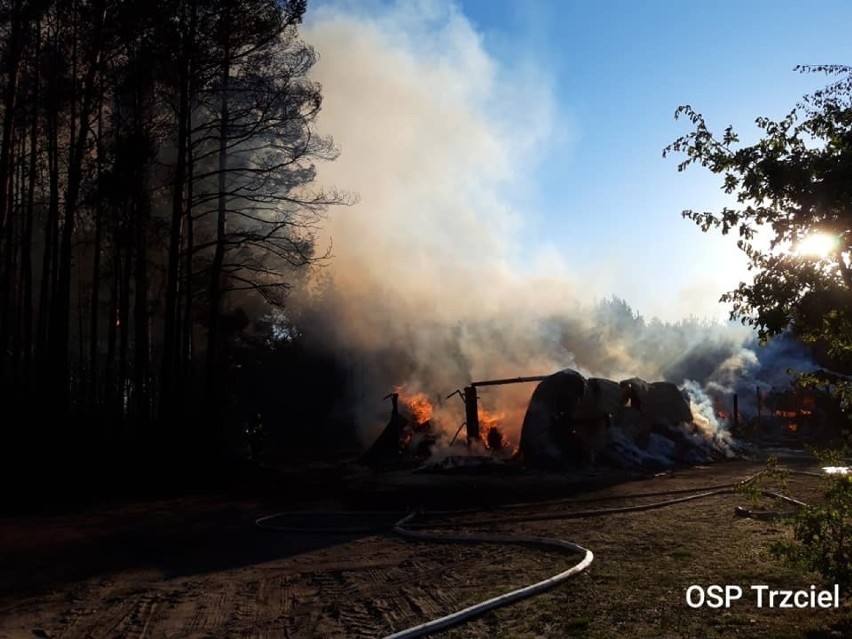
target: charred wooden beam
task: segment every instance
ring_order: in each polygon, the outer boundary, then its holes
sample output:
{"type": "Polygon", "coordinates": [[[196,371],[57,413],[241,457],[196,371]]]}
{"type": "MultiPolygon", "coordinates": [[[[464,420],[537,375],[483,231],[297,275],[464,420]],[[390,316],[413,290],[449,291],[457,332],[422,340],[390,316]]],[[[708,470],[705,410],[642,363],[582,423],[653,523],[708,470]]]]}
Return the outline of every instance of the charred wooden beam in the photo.
{"type": "Polygon", "coordinates": [[[733,396],[733,424],[734,428],[739,427],[739,422],[738,399],[738,395],[735,393],[733,396]]]}
{"type": "Polygon", "coordinates": [[[541,376],[532,376],[491,380],[472,382],[469,388],[474,388],[484,386],[501,385],[508,384],[532,382],[537,382],[546,379],[549,375],[545,376],[539,375],[541,376]]]}
{"type": "Polygon", "coordinates": [[[467,432],[467,437],[468,445],[480,439],[480,427],[478,413],[477,395],[475,386],[473,384],[464,389],[463,395],[465,403],[465,412],[467,432]]]}
{"type": "Polygon", "coordinates": [[[757,427],[760,428],[761,426],[762,414],[763,398],[760,387],[756,385],[757,403],[757,427]]]}

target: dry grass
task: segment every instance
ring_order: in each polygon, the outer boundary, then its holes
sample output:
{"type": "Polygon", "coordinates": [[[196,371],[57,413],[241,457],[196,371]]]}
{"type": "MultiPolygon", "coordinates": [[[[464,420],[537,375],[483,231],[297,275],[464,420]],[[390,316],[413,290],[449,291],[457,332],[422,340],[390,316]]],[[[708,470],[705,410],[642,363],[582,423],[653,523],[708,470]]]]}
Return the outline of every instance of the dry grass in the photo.
{"type": "MultiPolygon", "coordinates": [[[[771,557],[768,544],[788,534],[784,523],[734,517],[734,507],[747,504],[741,494],[724,494],[692,502],[642,512],[572,520],[515,524],[513,531],[572,540],[593,550],[596,558],[589,570],[578,578],[542,596],[496,612],[470,626],[451,631],[447,637],[586,637],[592,639],[615,637],[809,637],[852,637],[852,612],[848,603],[836,610],[782,609],[758,608],[750,586],[765,584],[778,589],[809,589],[811,584],[821,585],[818,575],[800,574],[771,557]],[[740,585],[746,593],[728,609],[692,609],[686,605],[685,590],[692,585],[740,585]]],[[[812,500],[819,492],[819,479],[793,476],[789,489],[791,494],[812,500]]],[[[662,480],[674,489],[683,482],[662,480]]],[[[638,492],[637,485],[617,490],[638,492]]]]}
{"type": "MultiPolygon", "coordinates": [[[[270,512],[268,504],[189,500],[137,505],[89,516],[27,517],[0,521],[0,537],[13,552],[0,561],[0,638],[33,636],[33,630],[52,637],[380,637],[557,573],[576,562],[576,557],[532,547],[411,542],[386,534],[292,536],[253,530],[253,517],[270,512]]],[[[589,570],[542,595],[493,612],[441,635],[446,637],[503,638],[719,637],[816,638],[852,636],[852,612],[847,604],[840,610],[758,609],[747,588],[761,584],[784,589],[808,588],[819,577],[792,571],[770,556],[767,546],[787,533],[783,523],[734,517],[734,507],[747,504],[744,495],[726,494],[655,510],[592,517],[478,526],[504,534],[519,533],[561,538],[591,548],[596,558],[589,570]],[[740,585],[747,595],[729,609],[690,609],[685,602],[685,589],[694,584],[740,585]]],[[[737,462],[680,472],[675,475],[610,487],[582,498],[615,498],[597,504],[583,501],[531,505],[510,511],[512,515],[557,514],[573,510],[645,503],[663,498],[636,498],[634,494],[735,481],[762,468],[758,463],[737,462]]],[[[795,476],[789,486],[789,494],[811,502],[819,496],[819,479],[795,476]]],[[[518,485],[509,477],[479,486],[485,491],[518,485]]],[[[446,491],[448,478],[426,479],[446,491]]]]}

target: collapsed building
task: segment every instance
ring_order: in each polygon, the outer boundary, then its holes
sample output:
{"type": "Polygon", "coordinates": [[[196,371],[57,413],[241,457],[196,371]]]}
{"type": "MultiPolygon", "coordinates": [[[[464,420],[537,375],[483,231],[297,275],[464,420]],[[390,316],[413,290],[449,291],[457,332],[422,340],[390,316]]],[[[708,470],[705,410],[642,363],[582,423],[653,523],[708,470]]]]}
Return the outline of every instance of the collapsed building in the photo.
{"type": "Polygon", "coordinates": [[[757,414],[745,423],[742,429],[744,436],[759,441],[805,441],[832,446],[850,440],[848,429],[849,420],[845,417],[841,404],[828,388],[799,387],[779,388],[773,387],[765,393],[757,387],[757,414]]]}
{"type": "Polygon", "coordinates": [[[399,400],[400,394],[398,389],[383,399],[390,399],[392,407],[390,419],[386,427],[372,445],[358,460],[362,464],[376,468],[393,467],[402,462],[417,462],[425,460],[430,456],[432,447],[438,440],[431,423],[432,411],[431,407],[422,395],[416,396],[414,405],[409,407],[410,419],[403,416],[399,409],[399,400]]]}
{"type": "Polygon", "coordinates": [[[521,428],[520,444],[514,459],[532,468],[557,469],[590,465],[653,469],[668,468],[680,463],[703,463],[734,454],[734,443],[729,431],[713,418],[692,411],[685,391],[668,382],[648,382],[637,377],[619,382],[601,378],[587,378],[575,370],[565,369],[551,375],[471,382],[463,391],[455,391],[465,403],[465,419],[448,445],[442,444],[432,421],[432,407],[423,393],[406,396],[406,418],[399,411],[399,390],[387,396],[392,402],[391,418],[383,432],[361,458],[360,462],[378,469],[426,462],[438,445],[463,453],[470,464],[470,455],[484,455],[505,460],[513,452],[493,417],[479,405],[478,387],[538,382],[527,406],[521,428]],[[459,451],[458,435],[466,426],[467,448],[459,451]]]}

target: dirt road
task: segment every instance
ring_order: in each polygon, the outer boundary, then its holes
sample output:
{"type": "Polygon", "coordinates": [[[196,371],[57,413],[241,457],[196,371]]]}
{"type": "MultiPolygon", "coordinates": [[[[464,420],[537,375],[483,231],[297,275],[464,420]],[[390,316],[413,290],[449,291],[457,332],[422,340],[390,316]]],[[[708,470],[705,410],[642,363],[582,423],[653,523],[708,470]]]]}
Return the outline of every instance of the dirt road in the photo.
{"type": "MultiPolygon", "coordinates": [[[[0,638],[171,637],[379,637],[550,575],[575,563],[576,557],[533,548],[408,542],[386,533],[328,534],[283,534],[257,530],[252,521],[274,506],[259,500],[226,501],[216,497],[197,497],[116,506],[85,512],[0,519],[0,638]]],[[[592,549],[598,557],[588,572],[542,596],[493,613],[449,632],[446,636],[473,637],[657,636],[801,636],[806,631],[832,636],[848,609],[813,615],[812,611],[765,611],[744,603],[729,610],[692,610],[684,604],[684,590],[693,583],[772,583],[788,587],[807,587],[815,578],[782,568],[766,552],[767,541],[784,533],[779,524],[732,517],[734,506],[744,503],[741,495],[725,495],[661,510],[583,519],[517,523],[481,528],[565,538],[592,549]]],[[[760,465],[741,462],[691,470],[649,480],[622,484],[585,495],[612,498],[606,505],[641,503],[627,497],[635,493],[697,486],[741,478],[760,465]]],[[[526,506],[511,514],[555,513],[591,507],[587,502],[526,506]]],[[[392,515],[360,520],[313,520],[316,524],[342,527],[391,523],[392,515]]],[[[817,485],[802,477],[791,482],[791,491],[802,497],[815,497],[817,485]]]]}

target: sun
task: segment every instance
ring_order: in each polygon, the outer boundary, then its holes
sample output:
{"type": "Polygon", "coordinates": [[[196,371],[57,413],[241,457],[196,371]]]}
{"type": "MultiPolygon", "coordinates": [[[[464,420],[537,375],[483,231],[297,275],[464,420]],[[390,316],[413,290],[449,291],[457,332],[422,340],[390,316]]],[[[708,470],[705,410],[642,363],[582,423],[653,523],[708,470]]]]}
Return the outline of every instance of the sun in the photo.
{"type": "Polygon", "coordinates": [[[798,256],[824,258],[829,257],[836,246],[837,242],[836,238],[831,235],[824,233],[813,233],[800,241],[793,252],[798,256]]]}

